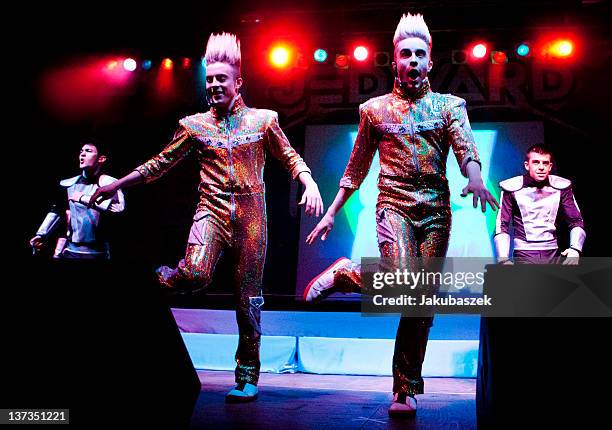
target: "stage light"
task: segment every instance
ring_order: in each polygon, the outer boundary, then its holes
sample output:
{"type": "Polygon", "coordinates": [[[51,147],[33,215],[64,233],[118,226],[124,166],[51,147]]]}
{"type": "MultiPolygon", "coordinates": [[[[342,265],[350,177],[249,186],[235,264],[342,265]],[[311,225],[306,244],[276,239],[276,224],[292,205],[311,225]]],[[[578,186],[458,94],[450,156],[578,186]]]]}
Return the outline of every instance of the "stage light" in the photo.
{"type": "Polygon", "coordinates": [[[522,57],[526,57],[530,53],[530,49],[529,45],[525,43],[521,43],[516,49],[516,52],[518,56],[522,57]]]}
{"type": "Polygon", "coordinates": [[[453,49],[451,58],[452,64],[464,64],[468,61],[467,60],[468,55],[467,55],[466,51],[462,50],[454,50],[453,49]]]}
{"type": "Polygon", "coordinates": [[[471,51],[474,58],[481,59],[485,57],[488,51],[488,50],[487,46],[483,43],[476,43],[478,44],[474,45],[471,51]]]}
{"type": "Polygon", "coordinates": [[[191,66],[191,59],[186,57],[185,56],[182,60],[182,65],[183,69],[189,69],[191,66]]]}
{"type": "Polygon", "coordinates": [[[201,60],[201,64],[202,68],[206,69],[206,59],[203,57],[201,60]]]}
{"type": "Polygon", "coordinates": [[[269,56],[269,60],[272,65],[273,66],[280,69],[282,68],[286,68],[290,63],[292,56],[291,50],[287,46],[283,45],[275,45],[271,50],[269,56]]]}
{"type": "Polygon", "coordinates": [[[501,51],[493,51],[491,55],[492,63],[495,64],[504,64],[508,62],[508,58],[505,52],[501,51]]]}
{"type": "Polygon", "coordinates": [[[390,65],[391,61],[390,53],[388,52],[384,52],[380,51],[382,52],[376,52],[374,56],[374,63],[376,67],[386,67],[390,65]]]}
{"type": "Polygon", "coordinates": [[[171,70],[173,67],[173,61],[169,58],[165,58],[162,62],[162,68],[166,70],[171,70]]]}
{"type": "Polygon", "coordinates": [[[574,50],[574,44],[570,40],[564,39],[560,39],[552,42],[548,50],[549,54],[555,57],[562,58],[566,58],[571,56],[574,50]]]}
{"type": "Polygon", "coordinates": [[[110,70],[114,70],[116,69],[118,65],[118,61],[114,60],[112,60],[107,63],[107,69],[110,70]]]}
{"type": "Polygon", "coordinates": [[[353,53],[353,57],[358,61],[364,61],[368,58],[369,54],[369,52],[367,48],[363,46],[359,46],[354,49],[353,53]]]}
{"type": "Polygon", "coordinates": [[[145,60],[142,62],[142,66],[143,70],[150,70],[152,66],[152,61],[150,60],[145,60]]]}
{"type": "Polygon", "coordinates": [[[326,50],[320,48],[315,51],[313,55],[315,61],[321,63],[326,61],[328,57],[328,54],[326,50]]]}
{"type": "Polygon", "coordinates": [[[136,70],[137,66],[137,64],[135,60],[131,58],[128,58],[123,61],[123,68],[127,71],[132,72],[136,70]]]}
{"type": "Polygon", "coordinates": [[[335,63],[335,67],[342,69],[347,69],[349,65],[349,58],[347,55],[341,54],[340,55],[336,55],[335,63]]]}

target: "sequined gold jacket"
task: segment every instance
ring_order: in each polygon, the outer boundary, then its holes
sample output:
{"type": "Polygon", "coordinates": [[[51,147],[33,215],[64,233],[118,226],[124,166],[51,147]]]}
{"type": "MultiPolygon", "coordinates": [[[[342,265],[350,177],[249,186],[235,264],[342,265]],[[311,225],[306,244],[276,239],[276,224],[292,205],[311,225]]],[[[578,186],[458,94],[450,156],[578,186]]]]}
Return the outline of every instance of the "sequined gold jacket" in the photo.
{"type": "Polygon", "coordinates": [[[271,110],[247,108],[239,94],[227,115],[222,117],[213,107],[208,112],[192,115],[180,120],[178,129],[172,141],[157,155],[135,169],[141,174],[147,183],[155,180],[162,176],[183,159],[192,153],[196,154],[200,167],[200,200],[197,211],[208,210],[218,213],[221,206],[230,211],[234,194],[252,194],[265,192],[263,173],[266,151],[279,160],[290,173],[294,180],[302,172],[310,172],[304,161],[292,147],[279,125],[277,113],[271,110]]]}
{"type": "Polygon", "coordinates": [[[446,161],[451,147],[455,154],[463,175],[467,177],[466,166],[471,159],[480,163],[463,99],[451,95],[432,92],[426,80],[424,85],[416,95],[409,97],[397,84],[392,93],[371,99],[360,106],[360,122],[357,137],[348,164],[340,181],[340,187],[358,189],[367,174],[377,149],[381,167],[378,183],[379,190],[378,207],[391,207],[416,220],[422,220],[432,215],[450,216],[448,183],[446,177],[446,161]]]}

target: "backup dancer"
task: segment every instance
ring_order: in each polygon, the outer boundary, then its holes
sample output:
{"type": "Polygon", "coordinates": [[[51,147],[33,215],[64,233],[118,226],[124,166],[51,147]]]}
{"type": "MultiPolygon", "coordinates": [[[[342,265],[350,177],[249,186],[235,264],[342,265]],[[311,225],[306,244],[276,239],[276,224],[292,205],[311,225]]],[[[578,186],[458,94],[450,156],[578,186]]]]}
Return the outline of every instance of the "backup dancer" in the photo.
{"type": "Polygon", "coordinates": [[[117,187],[113,193],[107,194],[106,198],[98,203],[90,205],[92,196],[99,187],[107,185],[115,181],[114,177],[101,173],[108,156],[107,152],[99,141],[88,140],[82,146],[79,153],[79,167],[82,171],[79,175],[60,181],[56,196],[53,200],[50,210],[43,222],[30,242],[35,252],[40,251],[47,243],[50,237],[62,226],[66,225],[66,235],[61,235],[56,244],[53,257],[64,259],[110,259],[110,250],[106,235],[105,220],[110,214],[121,213],[125,207],[125,200],[122,191],[117,187]]]}
{"type": "Polygon", "coordinates": [[[500,263],[505,264],[511,263],[510,254],[511,237],[509,227],[513,226],[514,261],[521,263],[548,264],[558,262],[563,257],[563,264],[577,264],[586,238],[583,219],[573,194],[571,181],[555,175],[550,175],[553,164],[551,152],[542,145],[534,145],[527,150],[524,165],[526,173],[500,182],[502,192],[500,210],[498,214],[494,239],[497,256],[500,263]],[[566,223],[569,229],[570,247],[559,253],[557,239],[557,227],[558,223],[566,223]]]}

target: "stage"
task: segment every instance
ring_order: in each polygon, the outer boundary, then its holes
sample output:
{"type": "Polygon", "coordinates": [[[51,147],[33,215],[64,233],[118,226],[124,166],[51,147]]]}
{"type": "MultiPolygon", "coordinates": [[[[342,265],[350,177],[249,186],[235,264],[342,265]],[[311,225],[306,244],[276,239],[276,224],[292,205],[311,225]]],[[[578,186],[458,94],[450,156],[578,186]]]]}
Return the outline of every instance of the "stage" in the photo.
{"type": "Polygon", "coordinates": [[[259,385],[259,399],[251,404],[225,404],[224,395],[234,385],[234,376],[232,371],[197,371],[202,387],[191,420],[190,429],[226,428],[239,429],[350,429],[398,428],[407,429],[476,429],[475,394],[476,380],[471,378],[425,378],[425,394],[417,396],[419,409],[416,419],[401,420],[389,418],[387,412],[392,396],[391,392],[392,378],[383,376],[319,375],[298,373],[290,374],[262,373],[259,385]]]}

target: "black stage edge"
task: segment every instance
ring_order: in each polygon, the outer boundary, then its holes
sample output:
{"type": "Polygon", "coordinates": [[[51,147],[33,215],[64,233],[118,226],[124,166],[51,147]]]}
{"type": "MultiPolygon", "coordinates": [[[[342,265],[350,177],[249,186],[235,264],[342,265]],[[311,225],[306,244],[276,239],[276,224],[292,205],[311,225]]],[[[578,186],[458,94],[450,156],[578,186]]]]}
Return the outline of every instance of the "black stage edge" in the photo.
{"type": "MultiPolygon", "coordinates": [[[[553,428],[598,428],[608,421],[611,408],[609,403],[610,377],[609,367],[612,363],[612,354],[610,350],[611,318],[531,317],[483,317],[481,321],[476,400],[478,430],[500,429],[553,428]]],[[[546,267],[518,265],[512,267],[504,266],[488,266],[485,276],[485,292],[496,284],[506,286],[516,280],[514,291],[519,294],[531,291],[523,296],[537,299],[544,286],[537,283],[542,272],[546,272],[546,267]],[[532,271],[532,283],[525,275],[525,271],[532,271]]],[[[572,271],[578,272],[577,267],[557,266],[559,272],[565,273],[557,279],[560,291],[572,271]]],[[[547,289],[555,285],[548,280],[547,289]]]]}
{"type": "Polygon", "coordinates": [[[153,272],[148,265],[135,263],[107,263],[80,261],[46,261],[33,259],[16,280],[5,282],[2,294],[3,343],[2,372],[2,408],[70,408],[70,424],[89,427],[94,424],[119,426],[123,424],[136,426],[153,425],[157,428],[187,428],[200,390],[200,383],[163,293],[153,287],[153,272]]]}

